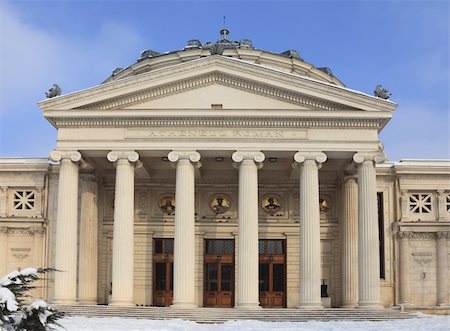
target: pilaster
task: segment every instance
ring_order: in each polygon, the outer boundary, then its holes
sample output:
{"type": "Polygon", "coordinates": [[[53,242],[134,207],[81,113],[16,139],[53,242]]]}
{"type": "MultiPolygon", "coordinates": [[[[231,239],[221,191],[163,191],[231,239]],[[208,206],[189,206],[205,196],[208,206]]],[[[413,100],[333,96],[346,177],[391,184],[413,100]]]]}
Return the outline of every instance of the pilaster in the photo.
{"type": "Polygon", "coordinates": [[[400,286],[400,293],[399,304],[406,304],[410,302],[410,284],[409,269],[410,243],[410,239],[414,237],[412,232],[401,231],[398,233],[399,245],[399,264],[400,280],[399,284],[400,286]]]}
{"type": "Polygon", "coordinates": [[[437,233],[437,297],[437,306],[445,306],[449,305],[449,290],[448,267],[448,247],[447,242],[450,238],[450,231],[441,231],[437,233]]]}
{"type": "Polygon", "coordinates": [[[174,258],[174,280],[173,303],[172,307],[181,308],[191,308],[196,307],[195,298],[195,175],[194,171],[196,166],[200,166],[199,162],[201,157],[199,153],[195,151],[171,151],[168,155],[169,161],[176,163],[176,189],[175,198],[176,202],[175,217],[174,258]]]}
{"type": "Polygon", "coordinates": [[[139,155],[134,151],[112,151],[107,154],[107,159],[115,164],[116,170],[115,196],[114,207],[113,246],[112,281],[112,292],[111,305],[122,306],[131,306],[135,303],[133,302],[134,280],[134,182],[134,168],[141,165],[139,162],[139,155]]]}
{"type": "Polygon", "coordinates": [[[62,271],[55,273],[54,296],[54,303],[63,304],[73,304],[76,302],[77,282],[77,234],[78,190],[79,168],[85,165],[82,159],[81,154],[77,151],[58,151],[56,150],[50,153],[50,158],[54,161],[60,161],[59,185],[56,224],[55,268],[62,271]]]}
{"type": "Polygon", "coordinates": [[[232,154],[233,161],[238,163],[239,171],[239,187],[238,220],[238,271],[237,298],[235,308],[254,309],[260,308],[259,303],[258,271],[259,266],[258,243],[258,169],[266,157],[261,151],[238,151],[232,154]]]}
{"type": "Polygon", "coordinates": [[[374,163],[380,163],[385,161],[385,154],[377,152],[375,153],[358,153],[354,154],[353,159],[358,166],[357,174],[358,178],[358,246],[359,256],[358,260],[359,268],[359,308],[382,308],[380,297],[380,272],[379,249],[379,233],[377,217],[376,175],[374,163]]]}
{"type": "Polygon", "coordinates": [[[446,209],[446,199],[447,193],[443,190],[439,190],[437,191],[438,211],[438,221],[442,221],[440,222],[446,221],[446,215],[448,215],[448,213],[446,209]]]}
{"type": "Polygon", "coordinates": [[[343,185],[343,196],[342,231],[341,237],[342,241],[342,307],[345,308],[355,308],[358,303],[358,201],[358,187],[356,179],[356,176],[348,176],[344,178],[343,185]]]}
{"type": "Polygon", "coordinates": [[[7,186],[3,186],[1,187],[0,188],[0,217],[7,217],[7,198],[8,188],[7,186]]]}
{"type": "Polygon", "coordinates": [[[300,278],[299,301],[298,308],[322,308],[320,288],[321,290],[321,257],[320,234],[320,217],[319,194],[319,185],[318,172],[320,165],[327,160],[326,154],[319,152],[297,152],[294,156],[294,160],[299,163],[300,173],[300,272],[300,278]]]}

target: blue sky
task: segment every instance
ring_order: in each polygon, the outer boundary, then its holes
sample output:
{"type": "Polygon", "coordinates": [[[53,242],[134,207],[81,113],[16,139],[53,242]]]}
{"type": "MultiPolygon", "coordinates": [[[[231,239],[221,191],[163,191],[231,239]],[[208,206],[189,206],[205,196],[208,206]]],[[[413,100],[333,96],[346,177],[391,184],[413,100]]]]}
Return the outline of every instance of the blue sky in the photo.
{"type": "Polygon", "coordinates": [[[182,49],[188,39],[199,39],[203,42],[216,40],[225,14],[231,40],[251,39],[257,48],[278,52],[295,48],[306,61],[318,67],[328,66],[347,87],[371,94],[378,83],[392,91],[391,100],[399,104],[393,118],[380,135],[389,159],[394,160],[413,158],[441,159],[450,158],[449,105],[449,22],[450,10],[448,1],[401,1],[223,1],[139,1],[135,0],[59,1],[12,1],[0,0],[0,156],[45,157],[56,147],[56,131],[41,115],[37,102],[45,98],[44,94],[53,83],[58,83],[66,93],[97,85],[109,76],[114,68],[128,66],[138,59],[142,50],[151,49],[162,52],[182,49]]]}

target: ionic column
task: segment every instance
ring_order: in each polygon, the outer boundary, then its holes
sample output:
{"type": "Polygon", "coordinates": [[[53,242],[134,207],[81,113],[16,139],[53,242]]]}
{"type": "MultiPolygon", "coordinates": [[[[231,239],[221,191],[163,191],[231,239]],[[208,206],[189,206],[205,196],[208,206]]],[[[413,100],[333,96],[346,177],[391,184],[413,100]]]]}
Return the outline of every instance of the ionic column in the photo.
{"type": "Polygon", "coordinates": [[[412,237],[413,233],[411,232],[400,231],[398,234],[399,242],[399,261],[400,283],[399,304],[405,304],[409,303],[410,294],[409,263],[409,242],[412,237]]]}
{"type": "Polygon", "coordinates": [[[298,308],[322,308],[321,297],[321,257],[320,234],[320,217],[319,194],[319,180],[318,175],[319,165],[327,160],[327,156],[321,152],[297,152],[294,156],[294,160],[299,163],[300,177],[300,275],[299,298],[298,308]]]}
{"type": "Polygon", "coordinates": [[[77,236],[78,188],[79,168],[80,164],[83,165],[81,155],[78,151],[53,151],[49,157],[54,161],[60,161],[58,197],[56,225],[55,267],[63,272],[55,272],[54,295],[54,303],[61,304],[73,304],[76,302],[77,280],[77,236]]]}
{"type": "Polygon", "coordinates": [[[97,268],[98,260],[98,177],[93,173],[81,173],[81,199],[80,232],[79,255],[80,254],[78,280],[78,301],[82,304],[97,304],[97,283],[98,272],[97,268]]]}
{"type": "Polygon", "coordinates": [[[359,308],[374,307],[382,308],[380,297],[380,274],[378,217],[377,206],[375,162],[378,163],[384,162],[386,156],[382,153],[357,153],[353,156],[353,160],[358,164],[358,169],[357,173],[358,179],[358,244],[359,256],[358,260],[359,268],[359,308]]]}
{"type": "Polygon", "coordinates": [[[358,187],[355,175],[344,178],[343,189],[343,198],[342,241],[342,308],[355,308],[358,304],[358,202],[358,187]]]}
{"type": "Polygon", "coordinates": [[[442,231],[437,233],[437,297],[437,306],[444,306],[449,305],[449,298],[448,294],[449,290],[448,267],[448,253],[447,242],[450,238],[450,231],[442,231]]]}
{"type": "Polygon", "coordinates": [[[113,249],[112,264],[112,296],[110,305],[123,306],[133,306],[134,262],[134,171],[136,166],[142,166],[139,162],[139,155],[134,151],[112,151],[107,154],[107,159],[115,164],[116,170],[115,196],[114,205],[113,249]]]}
{"type": "Polygon", "coordinates": [[[265,158],[264,153],[257,151],[238,151],[232,154],[233,161],[239,164],[239,177],[238,230],[238,275],[236,308],[254,309],[259,308],[259,264],[258,241],[258,169],[265,158]]]}
{"type": "Polygon", "coordinates": [[[176,204],[175,217],[174,256],[174,278],[173,301],[172,307],[181,308],[189,308],[196,307],[195,298],[195,172],[194,174],[195,167],[193,163],[200,167],[199,161],[201,157],[199,153],[195,151],[173,151],[168,154],[168,159],[172,162],[176,162],[176,189],[175,198],[176,204]]]}

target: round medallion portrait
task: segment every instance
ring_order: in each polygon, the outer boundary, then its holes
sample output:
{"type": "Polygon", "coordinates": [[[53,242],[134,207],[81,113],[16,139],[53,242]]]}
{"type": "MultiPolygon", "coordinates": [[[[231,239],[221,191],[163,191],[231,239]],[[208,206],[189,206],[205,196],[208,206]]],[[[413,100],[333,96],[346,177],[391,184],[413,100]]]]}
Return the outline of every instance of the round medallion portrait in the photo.
{"type": "Polygon", "coordinates": [[[230,207],[230,202],[228,198],[222,195],[218,195],[218,196],[213,197],[210,202],[210,208],[217,214],[222,214],[226,212],[230,207]]]}
{"type": "Polygon", "coordinates": [[[329,205],[327,201],[328,200],[326,200],[322,198],[319,199],[320,211],[326,213],[329,209],[329,205]]]}
{"type": "Polygon", "coordinates": [[[264,211],[268,214],[272,216],[276,214],[281,208],[281,204],[280,200],[276,197],[272,196],[267,196],[262,200],[262,204],[261,205],[264,211]]]}
{"type": "Polygon", "coordinates": [[[166,195],[162,197],[161,198],[159,202],[159,206],[162,212],[169,215],[174,214],[175,210],[175,199],[173,195],[166,195]]]}

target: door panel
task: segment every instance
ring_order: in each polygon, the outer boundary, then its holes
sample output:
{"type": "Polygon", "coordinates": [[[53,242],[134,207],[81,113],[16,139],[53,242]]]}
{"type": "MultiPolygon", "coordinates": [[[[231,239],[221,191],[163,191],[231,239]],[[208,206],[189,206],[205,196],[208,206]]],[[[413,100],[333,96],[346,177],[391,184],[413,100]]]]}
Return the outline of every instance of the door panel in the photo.
{"type": "Polygon", "coordinates": [[[158,306],[168,306],[172,304],[173,298],[173,239],[154,239],[153,269],[153,305],[158,306]]]}
{"type": "Polygon", "coordinates": [[[204,307],[233,307],[234,303],[234,240],[205,240],[205,247],[204,282],[204,307]]]}
{"type": "Polygon", "coordinates": [[[259,240],[259,287],[260,305],[264,307],[286,307],[286,272],[285,263],[286,259],[285,254],[285,240],[259,240]]]}

